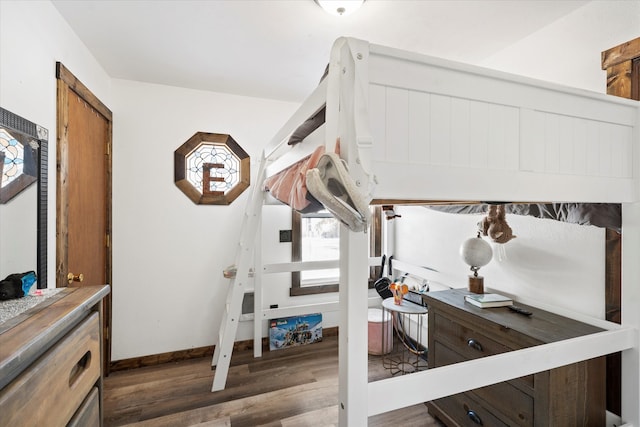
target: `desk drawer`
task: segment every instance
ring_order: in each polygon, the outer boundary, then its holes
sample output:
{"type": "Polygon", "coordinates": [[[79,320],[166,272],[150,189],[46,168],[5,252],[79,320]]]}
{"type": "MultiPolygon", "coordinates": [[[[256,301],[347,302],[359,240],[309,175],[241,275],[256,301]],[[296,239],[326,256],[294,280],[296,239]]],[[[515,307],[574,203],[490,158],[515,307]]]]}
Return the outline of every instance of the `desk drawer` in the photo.
{"type": "Polygon", "coordinates": [[[100,377],[100,334],[98,313],[93,313],[40,358],[31,366],[0,392],[0,426],[63,426],[67,424],[92,388],[100,377]]]}

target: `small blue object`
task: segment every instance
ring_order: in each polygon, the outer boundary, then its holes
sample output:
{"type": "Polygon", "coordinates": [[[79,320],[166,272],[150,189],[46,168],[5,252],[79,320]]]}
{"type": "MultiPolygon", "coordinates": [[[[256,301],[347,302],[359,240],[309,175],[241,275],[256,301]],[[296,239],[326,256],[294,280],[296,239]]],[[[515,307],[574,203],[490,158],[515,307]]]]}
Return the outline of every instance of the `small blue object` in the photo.
{"type": "Polygon", "coordinates": [[[31,271],[22,276],[21,280],[22,282],[22,289],[24,293],[24,296],[28,294],[30,289],[37,279],[35,272],[31,271]]]}

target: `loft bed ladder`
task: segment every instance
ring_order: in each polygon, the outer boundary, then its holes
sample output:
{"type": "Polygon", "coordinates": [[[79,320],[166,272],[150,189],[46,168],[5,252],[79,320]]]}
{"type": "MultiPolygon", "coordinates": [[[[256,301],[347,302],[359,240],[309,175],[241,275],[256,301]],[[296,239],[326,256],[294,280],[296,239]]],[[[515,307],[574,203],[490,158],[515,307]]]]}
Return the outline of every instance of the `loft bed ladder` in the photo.
{"type": "Polygon", "coordinates": [[[236,272],[230,280],[225,304],[212,360],[212,369],[215,368],[214,378],[211,391],[222,391],[225,387],[238,326],[241,315],[244,294],[251,291],[249,284],[254,273],[252,268],[254,252],[256,246],[256,237],[261,228],[262,214],[262,207],[264,195],[260,187],[265,177],[265,158],[263,153],[260,162],[258,176],[251,188],[246,210],[242,222],[239,243],[236,250],[235,264],[236,272]]]}

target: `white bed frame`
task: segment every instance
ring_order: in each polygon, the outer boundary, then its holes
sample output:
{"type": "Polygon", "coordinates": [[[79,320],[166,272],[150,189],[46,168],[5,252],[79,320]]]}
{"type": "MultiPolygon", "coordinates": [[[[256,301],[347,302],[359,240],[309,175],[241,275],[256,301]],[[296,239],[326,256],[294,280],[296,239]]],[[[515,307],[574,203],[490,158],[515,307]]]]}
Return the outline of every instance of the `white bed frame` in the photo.
{"type": "Polygon", "coordinates": [[[368,416],[622,350],[622,418],[626,425],[640,427],[640,359],[639,355],[640,299],[640,110],[636,102],[575,89],[372,44],[347,37],[336,40],[331,55],[329,74],[273,139],[263,154],[267,175],[274,174],[311,152],[320,143],[332,151],[337,137],[341,140],[341,156],[347,161],[351,176],[371,203],[402,203],[420,201],[493,200],[543,202],[610,202],[623,204],[622,325],[591,318],[582,320],[604,327],[605,332],[484,358],[371,383],[367,381],[367,288],[348,283],[366,283],[369,272],[367,234],[342,231],[340,252],[339,419],[342,426],[366,426],[368,416]],[[326,124],[292,149],[285,141],[297,126],[327,103],[326,124]]]}

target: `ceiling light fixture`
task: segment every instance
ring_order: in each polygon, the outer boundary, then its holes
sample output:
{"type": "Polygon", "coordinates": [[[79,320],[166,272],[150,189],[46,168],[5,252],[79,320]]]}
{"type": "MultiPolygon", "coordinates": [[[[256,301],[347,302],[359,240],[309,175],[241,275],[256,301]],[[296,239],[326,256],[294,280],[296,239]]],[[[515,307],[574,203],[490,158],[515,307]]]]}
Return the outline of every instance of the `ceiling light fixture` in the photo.
{"type": "Polygon", "coordinates": [[[320,7],[328,13],[338,16],[346,16],[354,12],[361,7],[365,0],[314,0],[320,7]]]}

